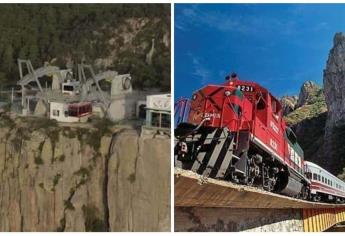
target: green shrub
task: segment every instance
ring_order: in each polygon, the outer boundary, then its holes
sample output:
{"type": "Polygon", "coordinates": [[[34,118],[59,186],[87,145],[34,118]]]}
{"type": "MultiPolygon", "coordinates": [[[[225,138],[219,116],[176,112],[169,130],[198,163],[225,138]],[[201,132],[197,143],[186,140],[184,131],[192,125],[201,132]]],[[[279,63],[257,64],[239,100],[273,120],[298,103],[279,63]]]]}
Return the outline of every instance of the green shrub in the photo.
{"type": "Polygon", "coordinates": [[[53,181],[53,188],[55,188],[55,187],[59,182],[59,181],[62,176],[60,173],[58,173],[54,176],[53,181]]]}
{"type": "Polygon", "coordinates": [[[40,157],[42,156],[36,156],[34,159],[34,161],[36,165],[40,165],[44,164],[44,162],[42,158],[40,157]]]}
{"type": "Polygon", "coordinates": [[[105,221],[98,217],[99,216],[99,212],[97,208],[93,206],[87,206],[83,205],[82,208],[83,213],[85,220],[85,230],[88,232],[102,232],[106,231],[106,226],[105,221]]]}
{"type": "Polygon", "coordinates": [[[61,155],[57,158],[60,162],[63,162],[65,159],[65,155],[63,154],[61,155]]]}

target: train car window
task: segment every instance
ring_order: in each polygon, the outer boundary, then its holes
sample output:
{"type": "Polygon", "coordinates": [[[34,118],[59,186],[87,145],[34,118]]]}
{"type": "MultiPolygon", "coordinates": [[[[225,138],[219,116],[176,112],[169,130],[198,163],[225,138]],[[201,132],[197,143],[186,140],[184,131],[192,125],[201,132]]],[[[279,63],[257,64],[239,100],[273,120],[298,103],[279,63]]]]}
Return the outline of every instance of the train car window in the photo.
{"type": "Polygon", "coordinates": [[[324,182],[324,177],[322,175],[322,181],[324,184],[325,180],[324,182]]]}
{"type": "Polygon", "coordinates": [[[318,181],[320,181],[321,180],[320,175],[316,175],[318,176],[318,181]]]}
{"type": "Polygon", "coordinates": [[[308,172],[305,173],[307,178],[310,179],[312,179],[312,173],[308,172]]]}
{"type": "Polygon", "coordinates": [[[313,173],[313,180],[317,180],[317,174],[315,173],[313,173]]]}

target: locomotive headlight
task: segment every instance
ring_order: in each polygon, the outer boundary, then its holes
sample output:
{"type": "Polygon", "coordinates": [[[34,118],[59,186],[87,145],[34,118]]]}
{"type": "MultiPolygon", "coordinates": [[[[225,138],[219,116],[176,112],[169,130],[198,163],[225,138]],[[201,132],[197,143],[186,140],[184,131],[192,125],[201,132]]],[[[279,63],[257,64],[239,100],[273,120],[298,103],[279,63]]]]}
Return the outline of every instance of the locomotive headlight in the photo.
{"type": "Polygon", "coordinates": [[[229,91],[225,91],[225,96],[230,96],[231,94],[231,92],[229,91]]]}
{"type": "Polygon", "coordinates": [[[196,100],[197,96],[196,94],[193,94],[192,99],[195,100],[196,100]]]}

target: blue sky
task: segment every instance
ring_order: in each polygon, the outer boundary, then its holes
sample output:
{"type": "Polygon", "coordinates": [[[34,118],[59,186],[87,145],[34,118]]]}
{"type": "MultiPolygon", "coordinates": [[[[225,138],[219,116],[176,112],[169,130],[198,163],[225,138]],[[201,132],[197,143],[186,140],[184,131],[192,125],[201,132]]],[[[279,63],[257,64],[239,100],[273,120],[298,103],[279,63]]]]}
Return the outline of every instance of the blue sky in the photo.
{"type": "Polygon", "coordinates": [[[276,96],[298,94],[302,83],[307,80],[312,80],[322,85],[323,70],[325,67],[329,51],[333,44],[333,37],[336,32],[345,32],[345,4],[196,4],[175,4],[175,99],[182,97],[190,97],[192,92],[207,84],[218,84],[223,82],[226,75],[232,72],[236,72],[240,79],[255,81],[267,88],[276,96]]]}

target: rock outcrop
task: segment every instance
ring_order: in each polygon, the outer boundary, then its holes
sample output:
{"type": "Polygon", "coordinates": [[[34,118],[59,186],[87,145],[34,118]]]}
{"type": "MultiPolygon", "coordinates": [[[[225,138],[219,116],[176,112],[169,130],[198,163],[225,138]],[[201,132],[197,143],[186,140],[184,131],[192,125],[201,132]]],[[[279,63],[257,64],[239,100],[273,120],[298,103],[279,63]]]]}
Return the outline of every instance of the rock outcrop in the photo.
{"type": "Polygon", "coordinates": [[[170,231],[170,137],[161,135],[154,137],[140,135],[138,131],[131,128],[112,128],[112,132],[104,134],[102,127],[62,127],[41,122],[35,122],[18,119],[14,121],[7,117],[0,117],[0,231],[170,231]]]}
{"type": "Polygon", "coordinates": [[[282,107],[283,111],[283,115],[286,115],[290,113],[295,110],[298,98],[298,96],[294,95],[296,96],[283,96],[281,99],[282,107]]]}
{"type": "MultiPolygon", "coordinates": [[[[291,125],[295,125],[307,119],[312,119],[317,117],[321,114],[327,111],[327,108],[325,102],[325,98],[323,93],[323,89],[314,82],[312,81],[305,81],[301,87],[299,96],[297,98],[293,95],[293,101],[290,97],[290,110],[286,107],[287,105],[284,106],[284,100],[283,103],[283,107],[287,113],[284,113],[286,121],[291,125]],[[294,105],[293,110],[292,107],[293,103],[294,105]],[[288,112],[286,111],[291,110],[288,112]]],[[[285,103],[287,103],[286,100],[285,98],[285,103]]]]}
{"type": "Polygon", "coordinates": [[[297,109],[306,105],[311,105],[315,103],[315,99],[317,99],[321,96],[324,101],[323,92],[320,86],[318,85],[313,81],[305,81],[301,87],[300,92],[298,96],[294,95],[295,96],[283,96],[281,99],[282,106],[283,108],[283,112],[284,116],[288,115],[289,114],[297,109]]]}
{"type": "Polygon", "coordinates": [[[320,85],[319,87],[315,82],[311,81],[308,81],[304,82],[301,88],[296,106],[296,107],[300,107],[306,104],[308,104],[317,93],[320,89],[320,85]]]}

